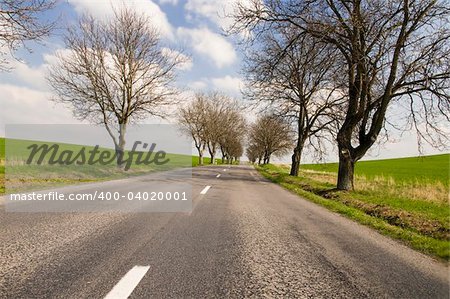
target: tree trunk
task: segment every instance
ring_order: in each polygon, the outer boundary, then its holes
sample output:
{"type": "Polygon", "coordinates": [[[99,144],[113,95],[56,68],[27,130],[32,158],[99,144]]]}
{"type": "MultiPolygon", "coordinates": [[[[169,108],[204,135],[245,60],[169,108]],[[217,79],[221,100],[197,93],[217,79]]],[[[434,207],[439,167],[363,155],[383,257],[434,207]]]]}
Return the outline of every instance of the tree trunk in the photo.
{"type": "Polygon", "coordinates": [[[125,164],[124,162],[125,146],[126,141],[125,139],[126,129],[126,125],[120,125],[118,140],[118,142],[115,147],[115,148],[117,167],[121,169],[124,168],[125,164]]]}
{"type": "Polygon", "coordinates": [[[118,168],[122,168],[123,166],[124,147],[124,146],[119,145],[118,143],[115,147],[116,163],[116,164],[118,168]]]}
{"type": "Polygon", "coordinates": [[[214,162],[216,150],[216,145],[210,144],[208,141],[207,145],[208,151],[210,155],[211,158],[210,163],[211,164],[215,163],[214,162]]]}
{"type": "Polygon", "coordinates": [[[300,165],[302,152],[302,148],[301,146],[297,146],[294,150],[294,152],[292,156],[292,163],[290,172],[290,176],[298,176],[299,172],[300,165]]]}
{"type": "Polygon", "coordinates": [[[198,152],[198,165],[203,165],[203,156],[205,148],[205,147],[200,144],[195,143],[197,144],[195,145],[198,152]]]}
{"type": "Polygon", "coordinates": [[[263,165],[268,164],[268,153],[266,150],[264,153],[263,160],[263,164],[265,164],[263,165]]]}
{"type": "MultiPolygon", "coordinates": [[[[309,129],[307,125],[307,121],[306,119],[307,113],[305,105],[301,105],[297,121],[297,142],[292,157],[292,161],[290,173],[290,176],[298,176],[303,148],[307,138],[309,134],[309,129]]],[[[302,102],[306,101],[302,98],[302,102]]]]}
{"type": "Polygon", "coordinates": [[[339,150],[339,166],[338,175],[337,190],[344,190],[349,191],[354,189],[354,172],[355,162],[352,158],[348,149],[344,148],[339,150]]]}

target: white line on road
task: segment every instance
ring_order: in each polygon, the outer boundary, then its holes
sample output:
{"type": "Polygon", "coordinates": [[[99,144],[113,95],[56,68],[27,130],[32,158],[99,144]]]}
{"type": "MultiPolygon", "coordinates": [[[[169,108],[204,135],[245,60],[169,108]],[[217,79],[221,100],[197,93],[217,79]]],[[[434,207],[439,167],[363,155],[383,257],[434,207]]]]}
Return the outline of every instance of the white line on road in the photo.
{"type": "Polygon", "coordinates": [[[206,194],[209,189],[211,188],[211,186],[207,186],[199,193],[202,194],[206,194]]]}
{"type": "Polygon", "coordinates": [[[135,266],[122,278],[106,296],[105,299],[120,299],[124,298],[124,299],[128,298],[150,268],[149,266],[135,266]]]}
{"type": "Polygon", "coordinates": [[[226,169],[223,169],[223,171],[226,171],[226,169]]]}
{"type": "Polygon", "coordinates": [[[221,175],[222,174],[217,174],[216,178],[219,178],[221,175]]]}

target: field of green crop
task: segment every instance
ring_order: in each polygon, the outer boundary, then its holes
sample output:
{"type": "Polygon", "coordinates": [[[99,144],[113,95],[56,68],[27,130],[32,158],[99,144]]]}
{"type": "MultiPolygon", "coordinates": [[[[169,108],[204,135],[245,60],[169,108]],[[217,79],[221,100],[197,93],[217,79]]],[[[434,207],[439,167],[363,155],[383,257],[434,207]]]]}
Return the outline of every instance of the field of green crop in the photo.
{"type": "MultiPolygon", "coordinates": [[[[46,187],[52,187],[83,182],[88,182],[114,179],[144,174],[151,172],[168,170],[192,166],[192,157],[185,155],[167,154],[166,157],[171,162],[161,165],[157,165],[154,163],[148,165],[142,164],[136,164],[136,154],[133,158],[130,169],[126,171],[118,168],[114,160],[104,165],[97,164],[93,165],[77,165],[73,163],[69,165],[49,165],[48,160],[49,155],[47,155],[42,164],[38,165],[35,163],[29,164],[25,163],[28,157],[30,150],[26,148],[32,144],[42,145],[44,143],[39,142],[20,140],[7,140],[6,149],[8,156],[7,178],[4,177],[5,167],[5,139],[0,137],[0,158],[1,164],[0,193],[4,193],[6,188],[6,192],[14,192],[40,189],[46,187]]],[[[65,151],[72,151],[74,156],[84,147],[80,145],[66,144],[58,143],[59,148],[58,153],[65,151]]],[[[93,147],[85,146],[86,161],[93,147]]],[[[112,158],[115,152],[110,149],[100,149],[101,151],[109,153],[112,158]]],[[[124,154],[127,158],[128,151],[124,154]]],[[[95,158],[98,159],[99,155],[98,153],[95,158]]],[[[143,157],[147,154],[143,152],[143,157]]],[[[38,159],[35,157],[34,162],[38,159]]]]}
{"type": "MultiPolygon", "coordinates": [[[[391,178],[397,182],[412,182],[416,181],[432,183],[438,181],[444,185],[449,187],[450,163],[450,154],[443,154],[428,156],[392,159],[368,161],[361,161],[356,164],[355,173],[358,176],[364,176],[369,179],[380,178],[391,178]]],[[[327,164],[307,164],[300,166],[304,169],[337,173],[338,167],[338,163],[329,163],[327,164]]]]}

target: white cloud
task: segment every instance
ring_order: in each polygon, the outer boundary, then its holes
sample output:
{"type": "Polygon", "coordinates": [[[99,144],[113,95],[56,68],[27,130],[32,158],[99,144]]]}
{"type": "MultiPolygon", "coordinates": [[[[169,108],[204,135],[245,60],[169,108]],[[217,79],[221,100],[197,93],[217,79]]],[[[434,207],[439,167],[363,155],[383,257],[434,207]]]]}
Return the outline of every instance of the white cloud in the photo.
{"type": "Polygon", "coordinates": [[[240,78],[227,75],[227,76],[219,78],[212,78],[211,81],[214,86],[219,90],[235,95],[240,94],[242,88],[243,88],[244,84],[242,80],[240,78]]]}
{"type": "Polygon", "coordinates": [[[189,84],[189,86],[191,89],[199,91],[200,90],[206,89],[208,86],[208,84],[204,81],[198,80],[200,81],[195,81],[189,84]]]}
{"type": "Polygon", "coordinates": [[[214,23],[221,27],[226,27],[230,25],[232,21],[231,19],[226,17],[227,14],[231,12],[234,4],[235,4],[235,0],[218,0],[214,1],[206,0],[188,0],[185,5],[185,9],[189,12],[208,19],[214,23]]]}
{"type": "Polygon", "coordinates": [[[209,0],[188,0],[185,5],[185,8],[188,12],[207,19],[214,23],[218,26],[224,29],[228,28],[233,24],[233,20],[230,16],[233,12],[235,7],[238,2],[242,5],[247,6],[253,1],[249,0],[217,0],[213,1],[209,0]]]}
{"type": "Polygon", "coordinates": [[[174,5],[174,6],[178,4],[178,0],[159,0],[159,3],[162,4],[169,4],[174,5]]]}
{"type": "Polygon", "coordinates": [[[79,13],[88,13],[98,18],[104,19],[109,17],[113,14],[114,10],[118,8],[122,5],[135,10],[136,12],[145,14],[152,21],[154,26],[159,30],[162,36],[173,40],[173,29],[166,15],[157,4],[150,0],[129,0],[118,3],[117,1],[107,0],[69,0],[69,3],[74,6],[75,10],[79,13]]]}
{"type": "Polygon", "coordinates": [[[244,83],[241,78],[227,75],[223,77],[209,78],[204,78],[200,80],[191,82],[189,85],[190,88],[197,91],[205,91],[212,90],[222,92],[234,97],[241,97],[241,91],[244,85],[244,83]]]}
{"type": "Polygon", "coordinates": [[[14,59],[12,57],[8,59],[8,66],[12,70],[8,72],[0,72],[0,82],[5,83],[11,83],[17,85],[24,85],[40,91],[48,91],[49,87],[46,80],[46,75],[49,61],[52,59],[55,59],[53,54],[44,54],[44,63],[37,66],[32,66],[28,63],[14,59]],[[45,59],[47,56],[50,60],[45,59]]]}
{"type": "Polygon", "coordinates": [[[1,123],[0,128],[0,135],[4,135],[3,124],[57,124],[80,123],[72,116],[71,112],[62,105],[57,104],[49,100],[51,97],[51,93],[46,91],[40,91],[25,87],[21,87],[10,84],[0,84],[0,93],[2,96],[0,114],[1,123]]]}
{"type": "Polygon", "coordinates": [[[39,90],[48,90],[48,86],[45,77],[47,65],[41,65],[37,67],[32,67],[27,64],[18,62],[14,66],[14,71],[11,75],[16,83],[18,82],[22,82],[29,86],[31,86],[39,90]]]}
{"type": "Polygon", "coordinates": [[[71,57],[71,55],[74,55],[74,52],[71,50],[67,48],[58,48],[60,49],[56,49],[53,53],[49,54],[50,53],[43,54],[43,58],[44,62],[48,65],[57,64],[59,61],[59,56],[66,58],[71,57]]]}
{"type": "Polygon", "coordinates": [[[237,60],[237,56],[233,45],[220,35],[213,32],[206,28],[188,29],[190,28],[179,27],[176,34],[182,39],[185,39],[192,46],[193,50],[199,54],[205,55],[212,59],[218,68],[221,68],[232,64],[237,60]]]}
{"type": "Polygon", "coordinates": [[[163,55],[172,59],[179,62],[177,69],[182,70],[191,70],[193,66],[193,62],[192,58],[178,51],[168,48],[163,47],[162,50],[163,55]]]}

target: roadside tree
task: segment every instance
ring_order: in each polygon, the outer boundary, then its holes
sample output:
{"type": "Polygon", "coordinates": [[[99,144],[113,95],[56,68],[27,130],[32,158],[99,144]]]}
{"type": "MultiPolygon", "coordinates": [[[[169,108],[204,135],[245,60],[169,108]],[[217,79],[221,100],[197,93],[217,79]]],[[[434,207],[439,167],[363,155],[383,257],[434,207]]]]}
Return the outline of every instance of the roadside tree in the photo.
{"type": "Polygon", "coordinates": [[[57,63],[51,67],[48,81],[56,93],[55,101],[68,104],[72,107],[73,113],[77,118],[104,125],[114,143],[117,157],[117,164],[121,168],[126,141],[125,138],[127,127],[130,123],[144,119],[149,116],[166,116],[162,107],[176,103],[177,91],[172,85],[177,67],[186,62],[186,56],[179,52],[162,47],[157,29],[151,26],[150,20],[146,17],[129,9],[122,9],[116,12],[110,21],[99,21],[90,16],[84,16],[77,26],[70,27],[65,38],[65,44],[70,53],[66,55],[59,55],[57,63]]]}

